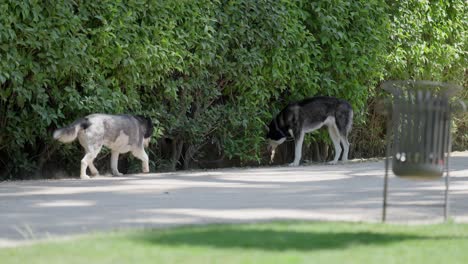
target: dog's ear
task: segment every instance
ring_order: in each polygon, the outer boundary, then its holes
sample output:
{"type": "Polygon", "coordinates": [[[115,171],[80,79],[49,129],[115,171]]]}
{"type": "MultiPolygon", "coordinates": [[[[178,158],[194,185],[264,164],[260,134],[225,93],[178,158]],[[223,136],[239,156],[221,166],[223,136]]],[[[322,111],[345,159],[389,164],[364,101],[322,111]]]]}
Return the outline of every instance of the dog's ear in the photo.
{"type": "Polygon", "coordinates": [[[153,127],[154,124],[153,123],[151,119],[151,118],[145,116],[142,118],[144,118],[148,126],[149,127],[153,127]]]}
{"type": "Polygon", "coordinates": [[[152,128],[153,124],[151,118],[148,117],[143,115],[135,115],[135,116],[140,122],[144,123],[149,127],[151,126],[152,128]]]}
{"type": "Polygon", "coordinates": [[[154,125],[151,119],[151,118],[141,115],[135,115],[135,116],[139,121],[142,124],[144,124],[146,132],[145,130],[145,132],[144,137],[147,138],[151,137],[152,134],[154,129],[154,125]]]}
{"type": "Polygon", "coordinates": [[[275,118],[275,122],[277,123],[277,126],[281,128],[285,126],[285,122],[284,117],[285,119],[284,115],[281,115],[277,120],[277,122],[275,118]]]}
{"type": "Polygon", "coordinates": [[[151,137],[152,133],[153,135],[154,125],[152,121],[151,118],[147,117],[144,117],[146,121],[147,130],[145,134],[146,139],[147,138],[151,137]]]}

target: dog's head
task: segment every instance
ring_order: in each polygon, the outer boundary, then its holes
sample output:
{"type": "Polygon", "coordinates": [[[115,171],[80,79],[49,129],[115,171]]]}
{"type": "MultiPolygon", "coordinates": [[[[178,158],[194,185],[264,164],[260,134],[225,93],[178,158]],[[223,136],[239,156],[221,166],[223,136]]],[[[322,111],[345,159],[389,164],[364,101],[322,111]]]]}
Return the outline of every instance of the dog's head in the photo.
{"type": "Polygon", "coordinates": [[[270,152],[275,150],[277,146],[281,144],[286,140],[287,136],[281,129],[278,124],[278,123],[275,117],[270,123],[267,127],[267,131],[266,138],[268,142],[268,151],[270,152]]]}
{"type": "Polygon", "coordinates": [[[135,116],[143,127],[145,132],[144,133],[144,143],[145,147],[148,147],[150,140],[154,130],[153,125],[151,118],[145,116],[139,115],[135,116]]]}

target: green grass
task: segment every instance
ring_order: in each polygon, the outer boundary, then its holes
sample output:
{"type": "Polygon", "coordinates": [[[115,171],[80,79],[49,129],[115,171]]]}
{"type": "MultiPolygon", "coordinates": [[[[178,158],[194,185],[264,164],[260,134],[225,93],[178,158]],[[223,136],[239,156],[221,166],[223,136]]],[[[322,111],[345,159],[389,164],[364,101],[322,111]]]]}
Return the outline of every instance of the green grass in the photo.
{"type": "Polygon", "coordinates": [[[451,223],[446,224],[409,226],[399,225],[329,222],[275,222],[258,224],[193,226],[169,229],[160,229],[116,232],[90,235],[69,240],[47,242],[14,248],[0,249],[0,260],[1,264],[14,263],[63,263],[67,264],[78,263],[184,263],[313,263],[409,263],[413,264],[424,263],[468,263],[468,225],[451,223]]]}

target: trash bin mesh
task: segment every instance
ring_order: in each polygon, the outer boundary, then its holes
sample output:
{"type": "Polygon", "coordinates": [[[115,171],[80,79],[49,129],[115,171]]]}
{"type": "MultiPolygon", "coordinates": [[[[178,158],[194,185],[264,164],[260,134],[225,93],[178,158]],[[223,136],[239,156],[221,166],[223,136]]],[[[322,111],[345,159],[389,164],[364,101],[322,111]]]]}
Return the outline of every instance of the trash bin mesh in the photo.
{"type": "Polygon", "coordinates": [[[401,81],[387,83],[384,87],[393,94],[392,117],[392,122],[391,126],[393,138],[391,150],[392,162],[392,168],[395,175],[404,177],[423,178],[439,177],[443,175],[446,159],[446,155],[449,150],[450,128],[450,116],[449,98],[451,90],[445,85],[429,82],[423,82],[401,81]]]}

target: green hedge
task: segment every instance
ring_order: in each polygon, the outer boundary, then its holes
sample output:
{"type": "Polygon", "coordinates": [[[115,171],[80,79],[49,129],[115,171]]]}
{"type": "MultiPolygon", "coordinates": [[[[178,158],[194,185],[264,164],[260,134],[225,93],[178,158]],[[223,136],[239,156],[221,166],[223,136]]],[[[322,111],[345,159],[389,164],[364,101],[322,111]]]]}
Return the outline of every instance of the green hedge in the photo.
{"type": "Polygon", "coordinates": [[[189,0],[169,1],[8,1],[0,3],[0,136],[0,173],[5,180],[36,174],[46,176],[45,164],[55,163],[64,168],[75,168],[82,151],[76,144],[64,145],[53,141],[50,134],[53,130],[87,114],[98,112],[111,113],[138,113],[150,116],[156,122],[155,139],[150,151],[152,169],[184,167],[188,168],[192,159],[202,157],[207,148],[218,148],[221,155],[242,161],[260,161],[264,150],[263,125],[289,101],[318,94],[338,96],[350,100],[356,110],[358,125],[366,122],[366,105],[376,86],[384,78],[420,78],[462,82],[466,62],[464,32],[466,28],[466,8],[463,1],[401,1],[388,4],[381,0],[339,1],[275,0],[253,1],[243,0],[227,1],[189,0]]]}
{"type": "Polygon", "coordinates": [[[466,31],[468,27],[467,13],[468,7],[464,1],[391,1],[389,9],[392,13],[390,27],[390,40],[389,51],[386,61],[386,67],[385,77],[391,79],[408,79],[431,80],[454,82],[458,84],[463,84],[466,78],[464,74],[467,63],[467,40],[466,31]]]}

